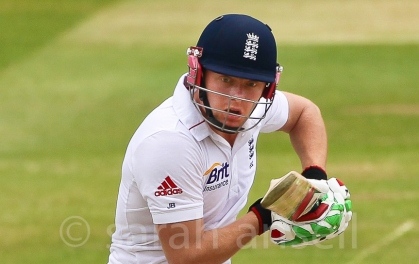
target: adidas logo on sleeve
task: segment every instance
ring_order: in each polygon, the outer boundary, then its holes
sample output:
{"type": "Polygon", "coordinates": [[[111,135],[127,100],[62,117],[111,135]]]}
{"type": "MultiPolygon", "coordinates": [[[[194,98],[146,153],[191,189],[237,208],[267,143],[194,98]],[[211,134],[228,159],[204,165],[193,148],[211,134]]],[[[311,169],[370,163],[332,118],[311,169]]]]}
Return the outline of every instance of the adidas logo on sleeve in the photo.
{"type": "Polygon", "coordinates": [[[180,194],[182,193],[182,189],[177,186],[170,177],[171,176],[167,176],[163,182],[160,185],[155,192],[155,196],[167,196],[176,194],[180,194]]]}

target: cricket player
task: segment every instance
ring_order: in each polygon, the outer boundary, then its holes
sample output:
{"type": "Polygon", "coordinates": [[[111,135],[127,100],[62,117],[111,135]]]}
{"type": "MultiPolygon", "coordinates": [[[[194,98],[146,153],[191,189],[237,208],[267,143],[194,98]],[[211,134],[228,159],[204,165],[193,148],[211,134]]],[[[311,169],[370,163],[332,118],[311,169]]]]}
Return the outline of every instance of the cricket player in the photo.
{"type": "MultiPolygon", "coordinates": [[[[294,94],[275,90],[282,70],[277,61],[277,51],[275,39],[269,27],[255,18],[240,14],[228,14],[212,20],[202,33],[196,45],[187,50],[189,71],[180,78],[171,96],[148,115],[134,134],[128,145],[122,167],[122,175],[117,202],[115,222],[116,229],[112,237],[109,260],[109,264],[148,263],[229,263],[232,256],[255,237],[269,230],[273,243],[291,245],[309,245],[331,238],[344,231],[350,219],[350,209],[347,205],[349,193],[340,180],[332,187],[326,173],[327,140],[324,122],[318,107],[310,100],[294,94]],[[246,214],[238,218],[238,214],[244,207],[255,176],[257,164],[256,146],[259,134],[277,131],[288,133],[293,147],[301,162],[303,175],[315,185],[326,186],[325,196],[319,201],[320,206],[313,208],[301,222],[290,221],[261,206],[260,199],[253,203],[246,214]],[[296,227],[310,229],[310,238],[296,231],[296,227]],[[308,228],[312,224],[319,225],[329,225],[324,228],[308,228]],[[331,216],[340,220],[334,222],[327,220],[331,216]],[[341,190],[348,195],[337,195],[341,190]]],[[[281,177],[272,170],[272,178],[281,177]]],[[[279,145],[277,158],[280,159],[279,145]]]]}

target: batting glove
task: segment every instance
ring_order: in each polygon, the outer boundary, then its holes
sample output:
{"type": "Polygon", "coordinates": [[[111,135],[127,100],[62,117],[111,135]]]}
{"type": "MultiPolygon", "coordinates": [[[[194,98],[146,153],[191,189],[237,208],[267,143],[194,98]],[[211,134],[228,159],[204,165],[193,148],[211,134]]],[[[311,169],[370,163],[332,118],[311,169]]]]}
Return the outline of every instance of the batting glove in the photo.
{"type": "Polygon", "coordinates": [[[322,199],[319,205],[314,210],[292,222],[272,212],[272,223],[270,230],[271,241],[276,244],[297,247],[308,245],[313,245],[325,240],[331,239],[345,231],[352,217],[350,194],[349,191],[343,183],[336,178],[332,178],[327,181],[323,180],[310,180],[313,185],[322,190],[328,189],[327,194],[322,199]]]}

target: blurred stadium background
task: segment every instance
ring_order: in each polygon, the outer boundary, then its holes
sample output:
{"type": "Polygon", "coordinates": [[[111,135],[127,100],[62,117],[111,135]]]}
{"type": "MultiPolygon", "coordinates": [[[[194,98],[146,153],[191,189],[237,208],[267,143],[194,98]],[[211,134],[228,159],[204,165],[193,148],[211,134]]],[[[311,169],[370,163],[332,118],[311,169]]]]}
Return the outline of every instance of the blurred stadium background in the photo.
{"type": "MultiPolygon", "coordinates": [[[[271,245],[267,236],[259,237],[232,259],[236,263],[416,263],[419,256],[416,244],[419,233],[418,225],[419,117],[419,2],[415,0],[318,1],[298,0],[261,1],[119,0],[0,0],[0,246],[0,263],[107,263],[122,158],[130,136],[149,111],[171,94],[179,75],[186,71],[185,47],[195,44],[200,32],[211,19],[223,13],[245,13],[256,17],[269,24],[277,38],[279,52],[278,59],[285,69],[279,88],[309,97],[321,107],[329,132],[329,174],[343,179],[350,188],[353,198],[354,218],[347,232],[339,238],[311,248],[291,249],[271,245]]],[[[301,167],[285,135],[268,134],[261,137],[258,149],[258,176],[248,200],[253,201],[264,193],[270,179],[301,167]]]]}

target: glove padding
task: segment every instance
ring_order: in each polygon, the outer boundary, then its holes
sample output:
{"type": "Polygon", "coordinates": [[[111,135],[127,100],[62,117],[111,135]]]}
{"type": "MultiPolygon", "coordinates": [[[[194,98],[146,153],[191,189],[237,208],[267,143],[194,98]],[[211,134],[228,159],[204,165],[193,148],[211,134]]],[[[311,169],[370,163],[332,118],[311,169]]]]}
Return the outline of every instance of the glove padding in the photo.
{"type": "Polygon", "coordinates": [[[272,224],[270,228],[271,241],[276,244],[281,245],[297,247],[308,245],[313,245],[325,240],[331,239],[345,231],[352,217],[350,194],[349,191],[342,182],[335,178],[332,178],[327,181],[323,180],[310,180],[310,182],[322,191],[326,193],[322,198],[318,206],[313,210],[294,221],[288,220],[272,212],[272,224]]]}

